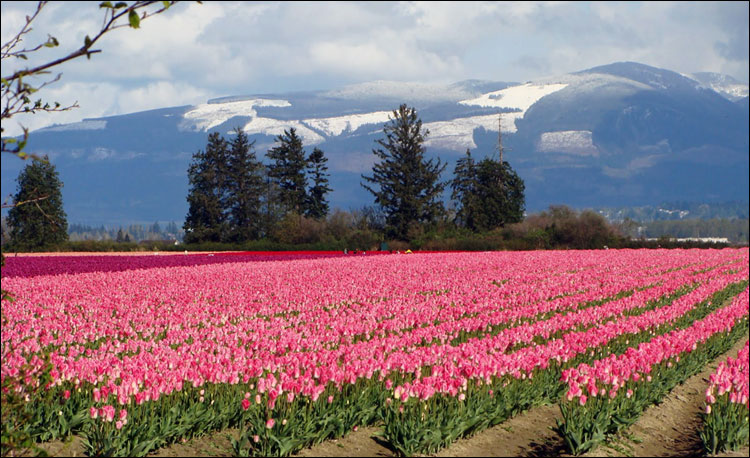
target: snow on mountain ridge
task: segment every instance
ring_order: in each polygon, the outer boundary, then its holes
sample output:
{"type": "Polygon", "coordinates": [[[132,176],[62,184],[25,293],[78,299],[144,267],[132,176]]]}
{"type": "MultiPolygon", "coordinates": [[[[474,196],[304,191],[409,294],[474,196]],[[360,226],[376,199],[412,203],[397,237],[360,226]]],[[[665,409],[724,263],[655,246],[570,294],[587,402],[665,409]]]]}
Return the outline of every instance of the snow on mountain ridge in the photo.
{"type": "Polygon", "coordinates": [[[302,120],[304,123],[324,133],[329,136],[338,136],[345,132],[353,132],[363,125],[372,124],[379,124],[388,122],[389,116],[393,113],[389,111],[379,111],[375,112],[336,117],[324,118],[314,118],[302,120]]]}
{"type": "Polygon", "coordinates": [[[699,86],[713,90],[731,101],[735,101],[746,97],[750,94],[749,85],[741,83],[729,75],[707,72],[698,72],[700,73],[687,74],[682,76],[690,78],[701,84],[699,86]]]}
{"type": "Polygon", "coordinates": [[[261,117],[255,116],[243,127],[243,131],[248,135],[259,134],[273,136],[278,136],[284,134],[284,131],[294,128],[298,136],[302,138],[304,144],[309,145],[316,145],[324,142],[325,138],[302,122],[293,120],[279,120],[271,118],[261,117]]]}
{"type": "Polygon", "coordinates": [[[537,147],[538,151],[543,152],[558,152],[576,155],[593,156],[599,156],[598,148],[593,143],[591,131],[557,131],[555,132],[546,132],[541,134],[537,147]]]}
{"type": "Polygon", "coordinates": [[[528,83],[518,86],[514,86],[504,89],[484,94],[479,97],[472,99],[459,101],[458,104],[485,107],[493,107],[511,109],[517,109],[524,112],[532,105],[545,96],[565,88],[569,84],[550,84],[540,85],[532,83],[528,83]]]}
{"type": "Polygon", "coordinates": [[[256,99],[218,103],[209,103],[198,105],[183,115],[183,121],[179,127],[182,130],[195,130],[206,131],[223,123],[235,116],[257,117],[257,113],[253,107],[288,107],[292,105],[286,100],[266,99],[256,98],[256,99]]]}
{"type": "MultiPolygon", "coordinates": [[[[487,131],[498,131],[498,114],[489,115],[459,118],[447,121],[440,121],[427,123],[423,126],[430,131],[425,141],[425,146],[443,148],[461,152],[465,151],[467,148],[472,149],[477,147],[473,138],[474,130],[481,127],[487,131]]],[[[510,133],[516,132],[515,120],[523,116],[523,113],[517,112],[511,113],[503,113],[502,118],[502,131],[510,133]]]]}

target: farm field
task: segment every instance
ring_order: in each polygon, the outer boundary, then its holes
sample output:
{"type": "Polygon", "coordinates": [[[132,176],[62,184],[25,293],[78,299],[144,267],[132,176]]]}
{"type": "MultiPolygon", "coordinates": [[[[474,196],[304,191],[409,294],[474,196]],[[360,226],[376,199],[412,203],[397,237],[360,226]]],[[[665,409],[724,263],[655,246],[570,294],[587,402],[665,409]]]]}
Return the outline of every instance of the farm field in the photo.
{"type": "MultiPolygon", "coordinates": [[[[538,440],[557,444],[554,453],[585,454],[606,449],[605,440],[639,425],[653,404],[669,400],[682,381],[709,386],[700,378],[719,356],[735,356],[748,335],[748,249],[715,250],[635,250],[344,255],[190,255],[9,257],[3,270],[2,285],[14,298],[3,302],[2,331],[3,436],[22,439],[24,434],[40,444],[76,436],[86,454],[127,456],[165,453],[186,441],[192,443],[233,430],[224,448],[234,455],[305,455],[327,446],[378,432],[378,443],[392,454],[454,454],[465,443],[541,412],[557,430],[538,440]]],[[[737,386],[731,407],[747,413],[747,383],[737,386]]]]}

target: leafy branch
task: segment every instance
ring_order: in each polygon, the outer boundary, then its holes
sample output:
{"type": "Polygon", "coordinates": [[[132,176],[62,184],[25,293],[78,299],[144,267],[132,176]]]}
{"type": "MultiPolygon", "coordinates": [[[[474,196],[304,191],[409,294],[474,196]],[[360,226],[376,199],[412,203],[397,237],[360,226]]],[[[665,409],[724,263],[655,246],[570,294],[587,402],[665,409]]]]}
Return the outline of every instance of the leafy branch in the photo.
{"type": "MultiPolygon", "coordinates": [[[[27,82],[28,78],[51,74],[51,69],[71,60],[84,56],[89,60],[92,54],[99,53],[101,49],[93,49],[95,45],[103,35],[113,30],[124,27],[139,28],[141,21],[165,11],[177,2],[173,1],[136,1],[130,4],[123,2],[114,3],[106,1],[99,4],[99,8],[105,10],[101,28],[93,37],[87,35],[82,46],[66,55],[34,67],[21,69],[1,78],[0,83],[0,92],[2,99],[2,113],[1,118],[3,122],[20,113],[55,112],[67,111],[78,107],[77,102],[63,107],[59,102],[49,103],[40,98],[32,102],[32,95],[47,86],[56,82],[62,77],[60,73],[37,85],[27,82]],[[120,20],[126,17],[128,22],[120,20]],[[160,7],[152,8],[157,3],[160,7]]],[[[55,37],[48,35],[47,40],[29,48],[20,48],[25,36],[33,30],[32,25],[48,2],[40,0],[32,16],[26,16],[26,20],[20,31],[0,48],[0,54],[5,67],[6,59],[15,59],[28,60],[28,55],[44,48],[54,48],[60,45],[55,37]]],[[[40,159],[23,151],[28,141],[28,128],[22,126],[23,134],[22,139],[10,138],[2,138],[2,152],[14,154],[21,159],[32,157],[40,159]]],[[[3,126],[0,132],[5,131],[3,126]]]]}

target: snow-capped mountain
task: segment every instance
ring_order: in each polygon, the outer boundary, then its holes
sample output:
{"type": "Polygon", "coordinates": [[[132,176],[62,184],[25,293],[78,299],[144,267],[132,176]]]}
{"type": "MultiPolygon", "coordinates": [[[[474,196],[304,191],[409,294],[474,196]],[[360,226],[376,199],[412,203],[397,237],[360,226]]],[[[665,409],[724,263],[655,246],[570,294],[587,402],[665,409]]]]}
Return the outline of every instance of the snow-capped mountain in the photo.
{"type": "MultiPolygon", "coordinates": [[[[748,191],[748,120],[747,87],[722,74],[685,75],[636,63],[616,63],[573,73],[521,83],[469,80],[448,85],[377,81],[325,91],[221,97],[197,106],[173,107],[48,127],[31,133],[29,150],[51,156],[64,182],[63,197],[70,222],[115,224],[131,221],[182,220],[187,210],[187,168],[195,151],[205,148],[208,133],[217,131],[229,137],[234,128],[242,128],[254,141],[259,158],[274,144],[275,137],[294,126],[309,153],[315,145],[327,154],[331,176],[331,204],[345,209],[372,204],[372,197],[360,186],[361,174],[370,174],[375,159],[371,151],[393,111],[403,102],[415,107],[428,133],[426,145],[429,154],[449,163],[446,172],[452,172],[456,159],[469,148],[476,157],[494,154],[500,128],[505,148],[505,157],[526,182],[527,208],[534,211],[559,202],[576,207],[646,205],[673,200],[688,201],[747,200],[748,191]]],[[[2,157],[2,192],[5,197],[15,191],[15,179],[24,163],[13,157],[2,157]]]]}
{"type": "Polygon", "coordinates": [[[705,87],[712,89],[730,100],[735,101],[748,97],[749,93],[747,84],[743,84],[728,75],[708,72],[694,73],[689,76],[699,82],[705,87]]]}

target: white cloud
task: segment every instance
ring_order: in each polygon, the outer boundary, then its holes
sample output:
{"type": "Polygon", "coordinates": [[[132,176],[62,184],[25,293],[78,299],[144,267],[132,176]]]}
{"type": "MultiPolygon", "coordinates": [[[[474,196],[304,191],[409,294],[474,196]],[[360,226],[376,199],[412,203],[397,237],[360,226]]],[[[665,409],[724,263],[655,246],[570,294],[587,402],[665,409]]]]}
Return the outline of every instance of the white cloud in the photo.
{"type": "MultiPolygon", "coordinates": [[[[748,82],[748,2],[291,2],[269,3],[229,2],[178,3],[164,13],[143,21],[139,30],[125,28],[109,33],[95,46],[103,52],[60,66],[61,80],[38,94],[46,99],[79,100],[80,109],[66,114],[37,115],[25,124],[38,126],[148,107],[180,105],[222,95],[277,93],[305,89],[331,89],[347,84],[378,80],[443,83],[472,78],[522,82],[620,61],[635,61],[684,73],[700,71],[726,72],[743,82],[748,82]],[[105,86],[112,92],[102,93],[105,86]]],[[[33,54],[31,62],[48,61],[80,47],[86,35],[93,36],[102,24],[103,13],[94,2],[52,2],[47,5],[24,42],[29,46],[45,41],[48,33],[57,37],[62,46],[33,54]]],[[[4,43],[24,22],[36,5],[32,2],[2,2],[2,35],[4,43]]],[[[19,64],[3,61],[3,76],[19,64]]],[[[19,130],[3,124],[7,134],[19,130]]]]}

